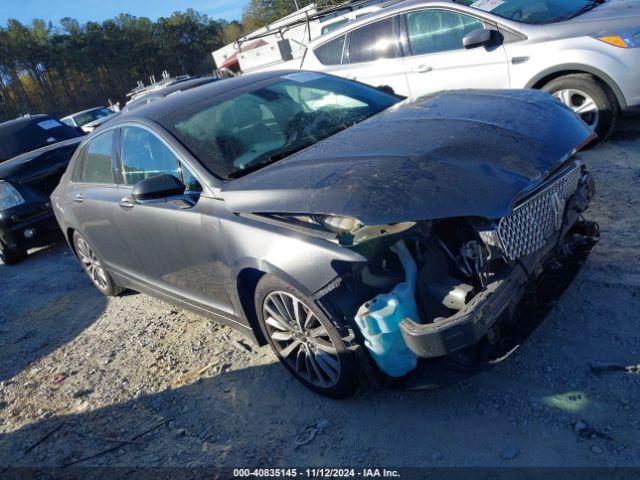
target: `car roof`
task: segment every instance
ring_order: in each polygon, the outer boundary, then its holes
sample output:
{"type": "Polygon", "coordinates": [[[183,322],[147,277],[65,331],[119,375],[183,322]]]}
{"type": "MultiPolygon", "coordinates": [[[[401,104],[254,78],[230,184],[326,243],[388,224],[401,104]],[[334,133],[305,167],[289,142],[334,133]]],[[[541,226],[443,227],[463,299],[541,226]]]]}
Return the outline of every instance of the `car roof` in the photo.
{"type": "Polygon", "coordinates": [[[300,70],[281,70],[279,71],[273,71],[245,74],[238,77],[230,78],[212,82],[177,93],[174,95],[168,96],[162,101],[153,103],[122,114],[111,125],[137,119],[148,119],[156,122],[167,115],[209,98],[237,90],[254,83],[292,73],[300,72],[300,70]]]}
{"type": "Polygon", "coordinates": [[[143,99],[147,99],[151,97],[160,97],[167,96],[172,93],[190,89],[202,85],[215,82],[219,80],[217,77],[202,77],[196,78],[178,81],[167,86],[153,90],[150,90],[146,93],[139,95],[128,103],[132,103],[143,99]]]}
{"type": "Polygon", "coordinates": [[[0,123],[0,128],[13,126],[25,123],[28,123],[45,118],[52,118],[45,114],[37,114],[33,115],[28,115],[10,120],[6,121],[0,123]]]}
{"type": "Polygon", "coordinates": [[[380,17],[385,17],[393,13],[397,10],[401,10],[414,4],[421,5],[432,3],[444,3],[448,4],[455,3],[454,0],[390,0],[376,5],[382,7],[358,18],[351,20],[340,27],[325,34],[313,39],[307,46],[311,48],[323,43],[328,40],[338,37],[345,33],[353,30],[362,24],[366,24],[371,19],[376,19],[380,17]]]}
{"type": "Polygon", "coordinates": [[[455,9],[482,17],[494,22],[498,22],[508,28],[514,28],[517,24],[518,30],[527,29],[536,25],[520,24],[507,18],[499,17],[489,11],[486,11],[467,5],[460,1],[454,0],[389,0],[389,2],[383,3],[384,8],[369,13],[351,21],[340,27],[316,38],[307,45],[307,48],[313,49],[320,45],[346,34],[361,26],[406,10],[410,10],[414,6],[430,5],[437,6],[450,7],[455,6],[455,9]]]}

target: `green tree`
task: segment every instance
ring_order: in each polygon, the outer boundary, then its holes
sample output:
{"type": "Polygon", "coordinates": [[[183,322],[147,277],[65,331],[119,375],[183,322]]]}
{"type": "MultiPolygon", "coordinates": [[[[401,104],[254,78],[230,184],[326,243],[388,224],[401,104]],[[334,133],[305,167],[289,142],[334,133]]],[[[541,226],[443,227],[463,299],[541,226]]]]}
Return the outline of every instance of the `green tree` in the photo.
{"type": "Polygon", "coordinates": [[[10,19],[4,27],[0,26],[0,121],[24,113],[46,113],[59,116],[106,103],[108,99],[121,102],[126,100],[126,93],[141,80],[146,83],[153,74],[158,80],[165,69],[172,74],[210,74],[214,67],[210,52],[223,45],[225,29],[230,23],[220,20],[215,20],[190,9],[155,21],[142,17],[120,15],[100,23],[90,22],[83,24],[74,19],[64,18],[57,29],[44,20],[34,20],[29,26],[10,19]]]}
{"type": "Polygon", "coordinates": [[[224,44],[232,43],[239,37],[244,33],[244,25],[237,21],[232,21],[224,25],[223,30],[223,40],[224,44]]]}

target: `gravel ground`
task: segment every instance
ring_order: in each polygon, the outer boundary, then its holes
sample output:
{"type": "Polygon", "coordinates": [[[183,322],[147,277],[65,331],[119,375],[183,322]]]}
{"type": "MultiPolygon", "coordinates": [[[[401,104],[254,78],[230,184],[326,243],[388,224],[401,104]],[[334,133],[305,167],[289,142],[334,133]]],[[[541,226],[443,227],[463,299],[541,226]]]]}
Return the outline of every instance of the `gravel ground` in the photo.
{"type": "Polygon", "coordinates": [[[204,318],[141,294],[131,294],[107,300],[94,289],[65,245],[37,251],[26,261],[12,268],[0,264],[0,471],[7,466],[49,467],[74,463],[90,466],[330,466],[631,466],[640,467],[640,374],[614,369],[595,375],[590,366],[606,364],[625,366],[640,364],[640,238],[640,119],[628,120],[609,142],[582,155],[597,180],[598,194],[587,216],[601,224],[602,238],[578,276],[542,324],[516,353],[495,368],[451,386],[435,390],[408,390],[367,387],[354,398],[340,402],[323,399],[304,389],[279,366],[268,348],[256,348],[235,331],[204,318]],[[130,443],[119,443],[114,439],[131,439],[153,428],[130,443]]]}

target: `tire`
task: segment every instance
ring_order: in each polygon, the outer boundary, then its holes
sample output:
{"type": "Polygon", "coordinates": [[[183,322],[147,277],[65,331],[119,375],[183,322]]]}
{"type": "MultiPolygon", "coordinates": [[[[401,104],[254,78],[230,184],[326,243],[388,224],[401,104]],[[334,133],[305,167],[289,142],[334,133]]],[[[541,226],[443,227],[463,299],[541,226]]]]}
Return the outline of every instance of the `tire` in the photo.
{"type": "Polygon", "coordinates": [[[27,258],[28,254],[25,250],[15,250],[5,245],[4,243],[0,242],[0,260],[6,265],[13,265],[27,258]]]}
{"type": "Polygon", "coordinates": [[[91,246],[84,237],[77,232],[73,233],[73,243],[76,254],[81,265],[85,272],[89,277],[95,287],[104,295],[110,297],[118,295],[124,290],[117,286],[91,246]]]}
{"type": "Polygon", "coordinates": [[[581,118],[597,133],[599,138],[592,146],[605,140],[612,131],[620,114],[620,107],[616,98],[606,85],[591,75],[585,74],[573,74],[556,78],[541,88],[551,94],[580,114],[581,118]],[[582,113],[578,110],[595,103],[593,111],[589,108],[582,113]]]}
{"type": "Polygon", "coordinates": [[[351,397],[357,390],[359,383],[359,370],[357,357],[349,348],[336,325],[312,300],[287,283],[272,275],[265,275],[257,284],[255,296],[255,306],[259,322],[264,335],[273,351],[284,366],[297,380],[311,390],[323,396],[336,399],[351,397]],[[300,323],[296,322],[295,315],[292,311],[297,300],[300,323]]]}

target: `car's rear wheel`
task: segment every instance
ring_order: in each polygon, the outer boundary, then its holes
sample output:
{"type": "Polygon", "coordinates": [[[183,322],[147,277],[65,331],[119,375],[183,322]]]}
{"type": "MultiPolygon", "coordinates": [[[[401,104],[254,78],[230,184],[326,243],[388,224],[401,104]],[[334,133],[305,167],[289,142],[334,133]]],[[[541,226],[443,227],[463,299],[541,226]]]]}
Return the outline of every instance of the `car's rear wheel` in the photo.
{"type": "Polygon", "coordinates": [[[16,250],[11,248],[4,244],[5,243],[0,242],[0,259],[4,264],[9,265],[13,265],[27,258],[28,254],[25,250],[16,250]]]}
{"type": "Polygon", "coordinates": [[[106,296],[115,296],[122,292],[122,288],[118,287],[113,280],[94,250],[87,241],[78,232],[74,232],[73,239],[75,250],[81,265],[97,289],[106,296]]]}
{"type": "Polygon", "coordinates": [[[358,366],[356,356],[349,349],[337,327],[317,306],[312,300],[287,283],[271,275],[265,275],[258,284],[256,290],[256,310],[260,324],[266,339],[280,361],[298,381],[318,394],[332,398],[345,398],[354,394],[358,386],[358,366]]]}
{"type": "Polygon", "coordinates": [[[584,122],[594,131],[598,134],[599,141],[604,141],[612,131],[619,115],[620,108],[616,98],[605,85],[591,75],[583,74],[573,74],[556,78],[544,86],[543,90],[548,92],[568,106],[581,117],[584,122]]]}

